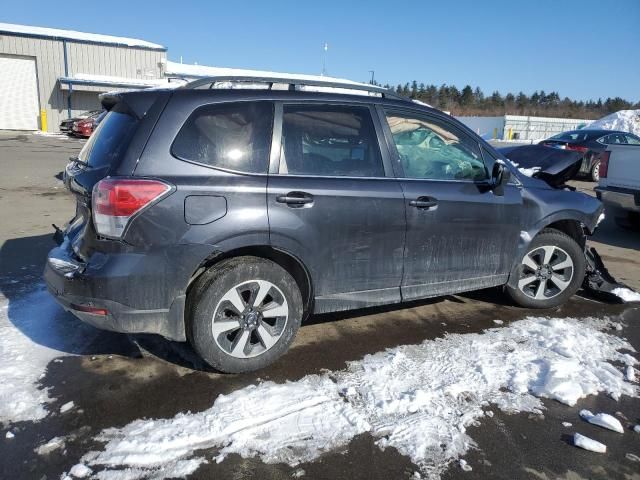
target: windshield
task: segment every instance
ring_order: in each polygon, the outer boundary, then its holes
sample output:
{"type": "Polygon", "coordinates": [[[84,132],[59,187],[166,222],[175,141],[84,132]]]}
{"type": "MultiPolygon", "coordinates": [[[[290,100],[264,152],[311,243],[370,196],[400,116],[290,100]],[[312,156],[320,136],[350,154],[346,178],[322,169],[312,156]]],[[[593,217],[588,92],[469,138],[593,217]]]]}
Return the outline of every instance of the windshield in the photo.
{"type": "Polygon", "coordinates": [[[99,124],[81,151],[78,157],[81,162],[95,168],[111,165],[112,166],[119,163],[131,140],[136,129],[138,122],[133,116],[125,113],[110,111],[99,124]]]}

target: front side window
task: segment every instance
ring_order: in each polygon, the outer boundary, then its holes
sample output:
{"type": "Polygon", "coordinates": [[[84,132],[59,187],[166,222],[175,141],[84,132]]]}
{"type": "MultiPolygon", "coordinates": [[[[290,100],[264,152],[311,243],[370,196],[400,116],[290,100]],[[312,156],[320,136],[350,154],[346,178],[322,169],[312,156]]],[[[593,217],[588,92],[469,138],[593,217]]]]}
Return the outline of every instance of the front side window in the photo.
{"type": "Polygon", "coordinates": [[[181,159],[191,161],[209,166],[250,173],[266,173],[268,168],[273,115],[273,105],[267,102],[242,102],[210,105],[199,108],[191,115],[178,134],[172,146],[172,154],[181,159]]]}
{"type": "Polygon", "coordinates": [[[477,141],[458,129],[444,121],[436,118],[422,117],[388,112],[386,116],[400,160],[404,170],[404,177],[443,180],[462,180],[481,181],[488,179],[488,173],[482,158],[477,141]]]}
{"type": "Polygon", "coordinates": [[[320,105],[316,106],[304,106],[284,105],[283,110],[282,143],[280,166],[280,173],[302,175],[370,177],[384,177],[384,170],[377,138],[369,109],[364,107],[320,105]]]}
{"type": "Polygon", "coordinates": [[[628,143],[624,135],[620,134],[610,134],[606,136],[603,139],[602,143],[607,144],[624,144],[628,143]]]}

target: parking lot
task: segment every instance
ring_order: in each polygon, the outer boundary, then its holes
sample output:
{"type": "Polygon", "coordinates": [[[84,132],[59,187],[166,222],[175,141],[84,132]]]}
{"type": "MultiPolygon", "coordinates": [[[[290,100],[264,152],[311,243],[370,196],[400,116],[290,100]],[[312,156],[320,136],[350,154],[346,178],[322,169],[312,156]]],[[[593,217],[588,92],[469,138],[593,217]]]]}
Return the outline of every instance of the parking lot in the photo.
{"type": "MultiPolygon", "coordinates": [[[[581,318],[608,317],[624,327],[611,334],[626,338],[636,349],[640,348],[640,310],[631,306],[607,304],[577,295],[568,304],[550,311],[531,311],[513,306],[495,289],[407,304],[404,308],[390,307],[312,317],[300,331],[290,351],[273,366],[253,374],[221,375],[205,367],[186,346],[148,335],[131,336],[99,331],[85,325],[55,305],[44,290],[41,275],[47,252],[52,246],[52,223],[61,226],[74,214],[74,201],[64,188],[59,176],[70,156],[77,154],[84,141],[58,136],[0,132],[0,290],[8,329],[19,331],[26,343],[60,352],[47,358],[38,386],[50,397],[39,420],[5,421],[0,431],[0,478],[58,479],[90,451],[101,451],[100,431],[110,428],[121,428],[139,419],[171,418],[185,412],[201,412],[210,408],[217,397],[269,381],[280,383],[299,381],[309,375],[333,375],[369,354],[443,337],[447,334],[475,334],[490,328],[507,328],[528,317],[581,318]]],[[[508,413],[495,407],[466,431],[474,443],[464,456],[466,463],[450,462],[446,468],[433,471],[442,478],[640,479],[640,435],[628,429],[640,421],[640,400],[627,395],[615,400],[604,393],[584,397],[573,407],[545,398],[542,413],[508,413]],[[577,415],[581,409],[614,414],[626,428],[623,435],[587,424],[577,415]],[[575,448],[569,440],[575,429],[608,445],[606,456],[575,448]]],[[[291,464],[264,462],[259,455],[245,456],[233,452],[217,463],[219,451],[204,442],[195,449],[204,460],[189,478],[256,479],[306,478],[361,479],[420,478],[431,473],[392,447],[381,449],[375,437],[365,432],[354,435],[348,442],[311,460],[291,464]]],[[[613,276],[640,291],[640,234],[619,229],[610,217],[605,219],[592,240],[613,276]]],[[[139,472],[117,467],[100,478],[167,478],[182,476],[178,469],[166,476],[160,471],[139,472]]],[[[593,183],[576,181],[573,186],[592,195],[593,183]]],[[[30,361],[30,351],[23,351],[25,362],[30,361]]]]}

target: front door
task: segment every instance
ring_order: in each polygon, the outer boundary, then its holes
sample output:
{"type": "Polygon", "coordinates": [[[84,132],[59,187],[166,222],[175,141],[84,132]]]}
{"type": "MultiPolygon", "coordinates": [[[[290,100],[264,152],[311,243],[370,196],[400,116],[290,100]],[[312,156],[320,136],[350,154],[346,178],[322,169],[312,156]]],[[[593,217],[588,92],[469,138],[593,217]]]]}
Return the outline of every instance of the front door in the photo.
{"type": "Polygon", "coordinates": [[[380,129],[374,126],[374,112],[367,106],[326,104],[312,105],[284,105],[276,120],[274,145],[279,151],[279,164],[276,172],[270,174],[268,182],[268,207],[271,245],[295,255],[309,269],[314,289],[316,312],[340,310],[400,301],[405,227],[404,197],[398,181],[392,177],[388,160],[386,169],[379,143],[380,129]]]}
{"type": "Polygon", "coordinates": [[[519,235],[521,200],[520,190],[515,184],[505,186],[504,195],[498,195],[488,188],[489,170],[494,161],[474,137],[443,115],[432,115],[411,111],[386,111],[384,115],[390,147],[396,157],[395,162],[406,202],[407,229],[402,286],[402,295],[405,300],[477,289],[501,284],[506,282],[516,251],[519,235]]]}

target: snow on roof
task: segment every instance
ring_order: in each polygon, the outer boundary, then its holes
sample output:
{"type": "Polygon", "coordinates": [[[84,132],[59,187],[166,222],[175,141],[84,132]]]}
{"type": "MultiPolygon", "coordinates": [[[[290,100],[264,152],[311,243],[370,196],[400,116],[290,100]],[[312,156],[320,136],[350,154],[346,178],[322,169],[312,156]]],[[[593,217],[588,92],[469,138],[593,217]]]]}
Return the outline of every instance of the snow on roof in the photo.
{"type": "Polygon", "coordinates": [[[220,67],[214,67],[199,65],[182,64],[177,62],[167,61],[166,68],[166,74],[171,75],[195,78],[200,78],[220,76],[242,76],[263,77],[276,78],[286,80],[299,80],[342,83],[364,86],[372,86],[370,85],[340,78],[325,76],[301,74],[295,74],[279,72],[243,69],[220,67]]]}
{"type": "Polygon", "coordinates": [[[640,136],[640,109],[638,110],[623,110],[613,113],[593,122],[585,128],[590,129],[596,129],[615,130],[629,132],[640,136]]]}
{"type": "Polygon", "coordinates": [[[161,50],[167,50],[164,46],[138,39],[80,32],[75,31],[41,27],[4,23],[0,23],[0,33],[6,33],[21,34],[31,36],[55,38],[97,43],[110,44],[161,50]]]}

